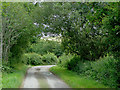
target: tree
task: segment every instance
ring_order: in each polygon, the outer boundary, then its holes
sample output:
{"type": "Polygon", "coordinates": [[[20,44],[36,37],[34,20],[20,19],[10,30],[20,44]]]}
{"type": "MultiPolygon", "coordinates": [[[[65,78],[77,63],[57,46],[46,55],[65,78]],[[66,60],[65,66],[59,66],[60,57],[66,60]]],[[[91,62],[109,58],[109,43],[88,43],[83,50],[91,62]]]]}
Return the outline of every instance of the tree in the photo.
{"type": "MultiPolygon", "coordinates": [[[[26,3],[3,3],[2,15],[2,19],[3,23],[2,21],[3,26],[2,28],[3,34],[2,32],[3,36],[3,51],[2,55],[3,57],[3,61],[7,61],[8,63],[8,61],[10,58],[10,57],[12,58],[22,55],[22,53],[25,49],[25,47],[27,47],[29,43],[30,39],[32,39],[32,37],[38,34],[38,30],[36,26],[34,24],[30,15],[30,11],[26,9],[25,4],[26,6],[26,3]]],[[[31,4],[29,4],[28,3],[28,8],[29,6],[30,5],[31,7],[31,4]]]]}
{"type": "MultiPolygon", "coordinates": [[[[47,3],[43,3],[39,5],[42,6],[35,9],[36,14],[37,13],[35,17],[36,22],[40,24],[40,28],[41,26],[45,29],[44,32],[50,32],[59,34],[61,33],[63,38],[62,43],[64,47],[68,52],[73,53],[78,55],[82,58],[86,60],[93,60],[97,59],[105,54],[108,46],[105,45],[104,40],[105,38],[102,31],[100,27],[101,26],[96,24],[89,18],[96,14],[92,12],[96,12],[93,9],[93,4],[96,4],[94,3],[47,3]],[[97,52],[96,53],[96,48],[99,51],[97,52]],[[50,11],[52,12],[49,12],[50,11]],[[47,12],[49,13],[46,13],[47,12]]],[[[99,6],[103,6],[103,4],[98,3],[97,7],[99,6]]],[[[105,7],[100,8],[103,10],[104,8],[105,7]]],[[[100,15],[97,16],[100,17],[100,15]]],[[[95,20],[97,21],[96,18],[95,20]]]]}
{"type": "Polygon", "coordinates": [[[108,3],[110,4],[106,7],[109,9],[109,13],[108,11],[109,15],[105,17],[104,17],[102,21],[103,25],[103,29],[107,31],[108,33],[106,41],[106,44],[110,45],[109,46],[109,52],[111,52],[118,61],[116,63],[116,70],[118,71],[117,75],[118,77],[118,81],[117,79],[118,83],[118,87],[120,87],[120,72],[119,74],[120,66],[120,2],[115,2],[117,3],[108,3]]]}

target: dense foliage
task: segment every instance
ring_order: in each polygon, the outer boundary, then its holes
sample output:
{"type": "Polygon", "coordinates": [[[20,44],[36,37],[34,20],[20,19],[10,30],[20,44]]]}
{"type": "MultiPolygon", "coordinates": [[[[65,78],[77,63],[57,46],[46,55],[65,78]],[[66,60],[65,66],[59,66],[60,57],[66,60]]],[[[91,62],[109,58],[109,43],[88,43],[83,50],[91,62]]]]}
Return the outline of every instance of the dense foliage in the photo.
{"type": "Polygon", "coordinates": [[[59,64],[62,68],[63,67],[67,68],[67,66],[70,61],[73,57],[75,55],[68,54],[67,56],[64,52],[63,55],[58,58],[58,66],[59,64]]]}
{"type": "MultiPolygon", "coordinates": [[[[90,19],[89,20],[90,15],[88,14],[94,13],[90,10],[93,9],[92,4],[95,4],[93,3],[89,4],[85,3],[49,3],[45,4],[45,6],[43,2],[43,4],[40,4],[43,8],[38,9],[37,7],[36,10],[38,11],[42,9],[45,10],[43,9],[48,9],[48,6],[50,9],[51,11],[49,16],[46,17],[44,14],[45,21],[46,19],[47,21],[48,22],[44,21],[44,24],[49,26],[49,28],[47,27],[44,29],[47,31],[49,30],[50,32],[55,33],[61,33],[63,38],[62,41],[62,43],[64,47],[68,52],[77,54],[78,55],[82,57],[83,59],[88,60],[93,60],[97,59],[105,54],[106,54],[107,46],[105,42],[106,37],[100,34],[103,34],[102,30],[92,23],[90,19]],[[98,52],[96,52],[96,49],[98,49],[98,52]],[[57,10],[61,10],[60,12],[57,10]],[[47,6],[47,8],[46,8],[46,4],[47,6]],[[51,6],[52,4],[52,7],[51,6]],[[51,9],[52,8],[52,11],[51,9]]],[[[36,17],[36,21],[38,24],[40,20],[39,20],[41,16],[40,17],[36,17]]],[[[40,12],[37,12],[37,14],[40,14],[40,12]]],[[[98,5],[97,6],[98,8],[98,5]]]]}
{"type": "Polygon", "coordinates": [[[57,64],[58,61],[57,56],[52,53],[48,53],[48,54],[43,55],[42,60],[45,64],[50,64],[54,65],[57,64]]]}
{"type": "Polygon", "coordinates": [[[28,65],[38,65],[43,64],[42,60],[40,59],[42,58],[41,55],[40,55],[36,53],[26,53],[28,54],[24,54],[23,57],[23,63],[27,64],[28,65]]]}
{"type": "Polygon", "coordinates": [[[47,52],[53,53],[58,57],[62,55],[63,51],[62,47],[60,42],[52,41],[48,40],[44,40],[40,39],[42,40],[39,39],[35,41],[37,42],[35,43],[33,43],[30,48],[28,48],[27,52],[32,52],[42,55],[49,53],[47,52]]]}
{"type": "Polygon", "coordinates": [[[28,65],[43,65],[56,64],[57,62],[57,56],[52,53],[44,54],[42,57],[40,54],[34,53],[27,53],[23,55],[23,61],[22,62],[28,65]]]}
{"type": "Polygon", "coordinates": [[[34,5],[31,3],[3,3],[2,8],[2,25],[3,25],[2,29],[3,33],[2,31],[3,37],[2,39],[3,51],[2,55],[3,59],[3,64],[4,62],[6,63],[7,61],[7,65],[9,63],[11,65],[17,63],[18,63],[22,60],[20,59],[25,50],[25,48],[27,48],[29,44],[29,42],[32,38],[34,36],[41,31],[38,31],[37,27],[35,26],[31,16],[30,13],[31,10],[32,12],[32,9],[28,7],[30,7],[34,5]],[[27,9],[29,8],[29,10],[27,9]]]}
{"type": "Polygon", "coordinates": [[[113,57],[109,56],[102,58],[96,61],[91,61],[93,62],[81,60],[78,56],[76,56],[74,57],[70,60],[69,61],[67,65],[67,67],[68,69],[76,72],[81,75],[88,77],[91,77],[98,82],[98,81],[104,84],[105,85],[112,87],[117,87],[118,83],[117,84],[117,79],[118,79],[116,66],[117,60],[116,61],[113,57]]]}
{"type": "MultiPolygon", "coordinates": [[[[78,62],[79,61],[83,60],[86,61],[95,61],[101,57],[106,56],[109,54],[112,56],[114,56],[116,63],[111,59],[114,65],[115,65],[115,69],[117,70],[116,76],[114,80],[112,78],[110,79],[117,83],[119,83],[120,82],[119,78],[120,74],[119,72],[120,66],[119,60],[120,62],[120,55],[119,57],[120,51],[120,37],[119,39],[120,33],[120,14],[119,9],[120,3],[118,2],[110,2],[112,3],[105,2],[99,3],[95,2],[89,3],[69,3],[65,2],[67,3],[40,3],[40,6],[43,8],[36,8],[34,11],[38,13],[36,14],[38,17],[33,16],[36,18],[35,21],[45,28],[45,31],[49,31],[53,33],[62,34],[63,40],[62,38],[62,43],[66,52],[76,54],[77,57],[80,57],[80,59],[74,57],[72,61],[71,59],[71,63],[68,63],[68,67],[72,70],[78,62]],[[43,13],[44,16],[43,16],[39,14],[43,13]],[[41,20],[44,23],[40,23],[41,20]],[[42,12],[39,12],[37,11],[41,11],[42,9],[42,12]],[[43,11],[48,11],[47,13],[43,11]],[[46,27],[43,26],[47,25],[46,26],[46,27]]],[[[94,76],[98,75],[100,74],[97,74],[94,76]]],[[[108,84],[111,86],[113,85],[108,84]]],[[[106,78],[105,76],[104,79],[106,78]]]]}
{"type": "Polygon", "coordinates": [[[37,65],[47,63],[56,64],[57,62],[62,66],[74,71],[93,78],[111,87],[118,87],[120,83],[120,40],[120,2],[93,2],[89,3],[77,2],[73,3],[65,2],[60,2],[56,3],[36,3],[35,5],[31,3],[3,3],[2,15],[3,23],[3,52],[3,65],[3,69],[9,72],[9,68],[16,63],[22,62],[28,64],[37,65]],[[64,49],[62,49],[60,42],[50,41],[46,41],[42,40],[38,41],[34,40],[34,39],[42,36],[42,32],[46,33],[49,32],[55,34],[61,34],[62,38],[62,45],[64,49]],[[24,53],[30,53],[25,55],[25,59],[21,59],[24,53]],[[62,54],[65,50],[66,54],[62,54]]]}
{"type": "Polygon", "coordinates": [[[35,39],[31,40],[31,44],[32,42],[31,46],[26,49],[26,54],[23,55],[23,59],[22,62],[27,64],[30,65],[44,65],[47,64],[45,65],[53,64],[57,64],[58,62],[58,58],[56,57],[60,57],[62,55],[63,51],[62,47],[60,42],[58,42],[51,40],[34,38],[35,39]]]}

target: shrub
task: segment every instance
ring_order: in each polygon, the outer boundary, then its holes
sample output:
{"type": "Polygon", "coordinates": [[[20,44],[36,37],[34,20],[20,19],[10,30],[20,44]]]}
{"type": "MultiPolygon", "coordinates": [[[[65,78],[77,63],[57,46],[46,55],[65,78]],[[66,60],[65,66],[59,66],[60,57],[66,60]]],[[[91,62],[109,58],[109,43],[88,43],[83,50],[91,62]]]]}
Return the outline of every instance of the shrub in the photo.
{"type": "Polygon", "coordinates": [[[59,59],[58,65],[62,66],[63,67],[67,67],[68,62],[72,59],[70,58],[73,58],[73,55],[70,54],[66,55],[65,53],[57,59],[59,59]]]}
{"type": "Polygon", "coordinates": [[[10,62],[4,62],[3,60],[2,64],[1,68],[2,67],[1,71],[4,72],[10,73],[14,72],[14,67],[10,65],[10,62]]]}
{"type": "Polygon", "coordinates": [[[2,72],[5,72],[10,73],[14,72],[13,68],[9,66],[5,65],[2,65],[2,72]]]}
{"type": "Polygon", "coordinates": [[[68,62],[67,67],[69,70],[74,70],[72,71],[76,70],[77,67],[76,66],[79,61],[80,61],[80,57],[79,56],[75,56],[68,62]]]}
{"type": "Polygon", "coordinates": [[[48,52],[53,53],[58,57],[62,55],[63,54],[63,50],[60,43],[59,42],[46,40],[47,41],[43,40],[40,40],[38,43],[32,44],[28,51],[29,52],[33,52],[37,53],[41,55],[47,54],[48,52]]]}
{"type": "Polygon", "coordinates": [[[24,59],[23,62],[30,65],[39,65],[43,64],[42,59],[40,58],[42,58],[39,54],[33,53],[29,53],[24,55],[24,59]]]}
{"type": "Polygon", "coordinates": [[[47,54],[46,54],[42,56],[42,60],[44,64],[57,64],[58,62],[57,56],[53,53],[49,53],[47,54]]]}
{"type": "Polygon", "coordinates": [[[91,62],[89,61],[81,61],[83,60],[79,61],[75,67],[74,66],[75,69],[73,70],[80,74],[85,74],[86,71],[91,70],[91,62]]]}
{"type": "Polygon", "coordinates": [[[26,53],[28,54],[24,54],[23,57],[22,63],[24,63],[30,65],[40,65],[53,64],[57,64],[58,63],[57,56],[53,53],[49,53],[42,56],[36,53],[26,53]]]}
{"type": "Polygon", "coordinates": [[[104,84],[105,85],[107,85],[111,87],[117,87],[118,71],[117,73],[116,66],[117,60],[115,60],[112,56],[108,56],[101,58],[100,59],[96,61],[91,61],[93,62],[89,61],[84,61],[79,59],[81,58],[74,56],[76,57],[72,58],[68,64],[67,68],[70,70],[77,72],[79,74],[89,77],[91,77],[97,81],[98,81],[104,84]]]}
{"type": "Polygon", "coordinates": [[[92,62],[91,64],[92,70],[91,68],[90,74],[94,79],[98,80],[104,84],[105,85],[109,85],[111,87],[116,87],[117,85],[117,76],[116,63],[117,59],[116,61],[113,57],[109,56],[108,56],[103,58],[102,58],[99,60],[95,62],[92,62]]]}

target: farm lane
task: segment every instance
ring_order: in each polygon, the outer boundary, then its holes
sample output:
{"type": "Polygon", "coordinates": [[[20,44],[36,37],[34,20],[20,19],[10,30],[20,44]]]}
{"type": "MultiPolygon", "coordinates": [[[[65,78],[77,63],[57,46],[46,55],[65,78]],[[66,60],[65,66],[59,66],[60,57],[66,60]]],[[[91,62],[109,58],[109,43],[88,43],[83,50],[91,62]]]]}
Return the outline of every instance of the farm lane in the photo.
{"type": "Polygon", "coordinates": [[[51,67],[56,65],[45,65],[43,66],[35,66],[28,69],[27,74],[24,81],[23,82],[21,89],[22,88],[69,88],[69,86],[57,77],[50,72],[49,69],[51,67]]]}

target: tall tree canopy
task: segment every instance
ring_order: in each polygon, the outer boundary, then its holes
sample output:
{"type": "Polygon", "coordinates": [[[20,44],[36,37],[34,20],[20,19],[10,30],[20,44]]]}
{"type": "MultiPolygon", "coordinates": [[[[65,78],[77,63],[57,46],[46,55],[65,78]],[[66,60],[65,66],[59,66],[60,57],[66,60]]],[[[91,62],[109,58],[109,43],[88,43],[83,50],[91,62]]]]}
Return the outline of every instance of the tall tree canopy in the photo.
{"type": "MultiPolygon", "coordinates": [[[[2,19],[3,47],[3,61],[8,62],[11,64],[14,60],[16,63],[20,61],[20,58],[25,51],[26,47],[28,47],[32,39],[39,36],[42,36],[42,32],[46,33],[49,32],[55,34],[61,34],[62,38],[62,45],[64,46],[64,50],[69,53],[72,53],[78,55],[81,59],[85,60],[94,61],[99,59],[99,58],[109,54],[113,55],[116,59],[116,68],[118,72],[119,72],[120,68],[120,2],[83,2],[61,2],[51,3],[53,2],[48,3],[42,2],[44,3],[35,3],[37,4],[29,3],[3,3],[2,12],[2,19]]],[[[118,82],[120,82],[120,73],[116,73],[118,77],[118,82]]]]}
{"type": "Polygon", "coordinates": [[[37,32],[39,32],[37,28],[34,24],[34,22],[30,14],[32,10],[31,6],[35,6],[31,3],[3,3],[2,10],[2,22],[3,44],[3,62],[4,60],[8,61],[9,58],[19,57],[23,54],[22,53],[28,45],[30,40],[31,39],[39,33],[37,32]]]}
{"type": "Polygon", "coordinates": [[[105,55],[108,48],[108,46],[105,41],[106,39],[106,30],[105,32],[102,28],[102,18],[106,16],[105,15],[109,14],[105,11],[109,9],[105,7],[110,4],[108,3],[70,3],[64,2],[66,3],[41,3],[37,6],[39,7],[35,9],[34,13],[36,13],[36,14],[32,16],[35,18],[35,22],[39,23],[40,28],[43,27],[46,32],[50,32],[60,34],[62,34],[63,39],[62,40],[63,45],[66,50],[71,53],[74,53],[81,56],[83,59],[88,60],[93,60],[97,59],[101,56],[105,55]],[[98,50],[97,52],[95,51],[98,50]]]}

